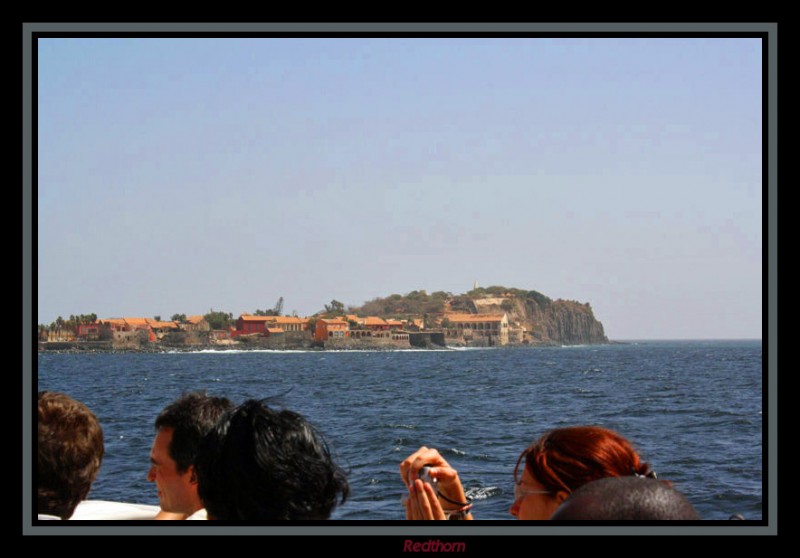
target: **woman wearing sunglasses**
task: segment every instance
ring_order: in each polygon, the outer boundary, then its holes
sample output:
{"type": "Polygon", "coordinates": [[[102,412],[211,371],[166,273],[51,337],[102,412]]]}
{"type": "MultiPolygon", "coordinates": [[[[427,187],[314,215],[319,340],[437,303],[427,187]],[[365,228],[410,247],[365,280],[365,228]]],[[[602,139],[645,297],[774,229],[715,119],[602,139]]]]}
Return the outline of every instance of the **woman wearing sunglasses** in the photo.
{"type": "MultiPolygon", "coordinates": [[[[553,429],[548,432],[521,453],[514,470],[514,500],[508,512],[519,520],[548,520],[572,491],[591,481],[606,477],[631,476],[655,476],[626,439],[610,429],[593,426],[578,426],[553,429]]],[[[409,491],[406,503],[406,518],[414,520],[457,519],[472,519],[471,504],[466,496],[457,472],[442,457],[436,449],[423,447],[400,463],[401,475],[409,491]],[[434,483],[423,482],[419,477],[421,469],[426,466],[434,483]]]]}

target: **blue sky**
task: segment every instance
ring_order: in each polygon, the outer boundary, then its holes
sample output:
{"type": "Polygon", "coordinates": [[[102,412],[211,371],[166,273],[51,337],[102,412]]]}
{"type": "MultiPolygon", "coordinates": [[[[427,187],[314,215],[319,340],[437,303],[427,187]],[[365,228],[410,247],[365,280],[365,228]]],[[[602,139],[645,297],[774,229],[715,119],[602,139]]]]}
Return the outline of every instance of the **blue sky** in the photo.
{"type": "Polygon", "coordinates": [[[762,337],[762,45],[758,39],[552,39],[548,38],[404,39],[204,39],[46,38],[38,40],[38,323],[49,323],[59,316],[95,312],[101,317],[201,314],[212,308],[238,314],[271,307],[284,296],[286,312],[315,313],[333,298],[354,306],[379,296],[416,290],[464,292],[477,283],[537,290],[551,297],[590,302],[610,339],[762,337]]]}

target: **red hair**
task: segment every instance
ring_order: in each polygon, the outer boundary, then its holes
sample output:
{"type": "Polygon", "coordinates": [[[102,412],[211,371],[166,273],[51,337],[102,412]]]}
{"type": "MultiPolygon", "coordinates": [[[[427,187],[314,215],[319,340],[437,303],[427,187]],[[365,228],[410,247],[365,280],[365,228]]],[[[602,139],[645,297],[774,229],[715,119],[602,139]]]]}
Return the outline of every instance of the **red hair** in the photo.
{"type": "Polygon", "coordinates": [[[630,443],[615,431],[595,426],[579,426],[554,429],[546,433],[523,452],[518,461],[515,471],[515,479],[523,458],[530,474],[547,489],[553,492],[566,491],[568,494],[587,483],[601,478],[648,474],[648,464],[642,461],[630,443]]]}

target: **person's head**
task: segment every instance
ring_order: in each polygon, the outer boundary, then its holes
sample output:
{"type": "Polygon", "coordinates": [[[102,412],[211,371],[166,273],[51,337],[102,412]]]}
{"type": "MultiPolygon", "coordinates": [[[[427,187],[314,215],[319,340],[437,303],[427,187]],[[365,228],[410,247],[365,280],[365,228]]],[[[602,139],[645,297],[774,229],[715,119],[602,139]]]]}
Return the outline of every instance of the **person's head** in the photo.
{"type": "Polygon", "coordinates": [[[593,426],[578,426],[553,429],[546,433],[521,454],[514,471],[515,485],[515,500],[508,512],[522,520],[548,520],[561,503],[575,490],[587,483],[600,478],[652,474],[628,441],[617,433],[605,428],[593,426]]]}
{"type": "Polygon", "coordinates": [[[629,476],[598,479],[583,486],[571,494],[552,516],[551,520],[595,520],[612,521],[645,520],[657,521],[666,520],[698,520],[699,516],[691,504],[685,497],[666,482],[647,478],[629,476]]]}
{"type": "Polygon", "coordinates": [[[225,415],[204,440],[196,460],[196,470],[199,483],[199,493],[210,519],[238,521],[318,520],[328,519],[337,504],[345,501],[349,493],[349,487],[344,473],[334,462],[324,438],[303,416],[288,410],[274,410],[261,401],[251,399],[225,415]]]}
{"type": "Polygon", "coordinates": [[[225,412],[234,405],[225,397],[213,397],[201,392],[192,392],[181,396],[160,413],[155,422],[156,435],[152,446],[147,480],[156,483],[161,509],[168,512],[191,514],[203,507],[197,492],[197,482],[194,467],[194,463],[197,450],[203,438],[225,412]]]}
{"type": "Polygon", "coordinates": [[[96,416],[83,404],[62,393],[43,391],[38,393],[38,460],[37,477],[38,513],[57,516],[67,520],[73,513],[78,503],[86,498],[99,470],[104,452],[103,432],[96,416]]]}

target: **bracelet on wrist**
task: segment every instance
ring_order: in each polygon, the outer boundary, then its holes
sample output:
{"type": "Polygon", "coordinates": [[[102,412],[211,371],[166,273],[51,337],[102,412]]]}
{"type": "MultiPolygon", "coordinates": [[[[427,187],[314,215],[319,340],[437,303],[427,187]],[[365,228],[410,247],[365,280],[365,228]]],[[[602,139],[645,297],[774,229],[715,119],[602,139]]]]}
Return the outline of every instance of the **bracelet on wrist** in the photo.
{"type": "Polygon", "coordinates": [[[470,503],[460,508],[451,510],[443,510],[447,519],[450,520],[464,520],[469,513],[472,507],[472,503],[470,503]]]}

